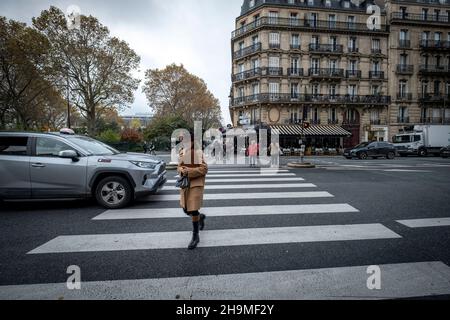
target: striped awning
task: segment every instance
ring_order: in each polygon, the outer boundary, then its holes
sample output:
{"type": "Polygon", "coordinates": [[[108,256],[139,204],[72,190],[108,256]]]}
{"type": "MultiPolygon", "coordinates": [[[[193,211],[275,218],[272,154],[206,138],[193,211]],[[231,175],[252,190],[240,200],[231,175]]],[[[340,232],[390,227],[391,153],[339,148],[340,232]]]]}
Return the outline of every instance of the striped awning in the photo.
{"type": "MultiPolygon", "coordinates": [[[[344,137],[351,136],[351,133],[341,127],[337,125],[313,125],[309,128],[304,130],[304,136],[335,136],[344,137]]],[[[270,126],[272,134],[277,134],[281,136],[301,136],[302,132],[302,125],[276,125],[274,126],[270,126]]]]}

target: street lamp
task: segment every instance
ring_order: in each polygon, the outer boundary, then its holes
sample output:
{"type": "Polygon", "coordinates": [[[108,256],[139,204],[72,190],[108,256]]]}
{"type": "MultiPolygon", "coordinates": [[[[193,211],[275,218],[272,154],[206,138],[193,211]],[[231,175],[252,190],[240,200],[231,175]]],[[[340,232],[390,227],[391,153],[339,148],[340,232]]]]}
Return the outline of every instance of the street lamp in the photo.
{"type": "Polygon", "coordinates": [[[69,71],[70,69],[68,64],[65,68],[67,73],[66,76],[66,91],[67,109],[67,128],[71,129],[71,123],[70,104],[70,80],[69,71]]]}

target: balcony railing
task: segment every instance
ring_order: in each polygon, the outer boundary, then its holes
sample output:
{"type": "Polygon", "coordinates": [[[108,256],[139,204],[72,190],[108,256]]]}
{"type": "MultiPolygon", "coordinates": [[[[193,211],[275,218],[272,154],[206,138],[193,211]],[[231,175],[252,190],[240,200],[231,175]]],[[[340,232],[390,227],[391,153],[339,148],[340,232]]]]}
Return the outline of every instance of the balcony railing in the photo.
{"type": "Polygon", "coordinates": [[[386,125],[387,122],[385,120],[377,119],[371,119],[370,122],[371,125],[375,125],[379,126],[382,125],[386,125]]]}
{"type": "Polygon", "coordinates": [[[413,94],[411,93],[401,93],[397,94],[397,100],[400,101],[412,101],[413,99],[413,94]]]}
{"type": "Polygon", "coordinates": [[[384,79],[384,72],[382,71],[370,71],[369,74],[369,78],[372,79],[384,79]]]}
{"type": "Polygon", "coordinates": [[[397,123],[410,123],[410,121],[409,117],[397,117],[397,123]]]}
{"type": "Polygon", "coordinates": [[[392,21],[393,20],[414,21],[418,22],[435,23],[445,23],[445,24],[449,23],[449,19],[448,15],[444,14],[438,14],[440,15],[432,14],[417,14],[398,12],[393,12],[391,16],[392,21]]]}
{"type": "Polygon", "coordinates": [[[414,73],[414,66],[412,65],[407,65],[399,64],[401,65],[397,65],[397,74],[400,74],[409,75],[414,73]]]}
{"type": "Polygon", "coordinates": [[[301,45],[299,44],[291,44],[290,47],[292,50],[297,50],[301,49],[301,45]]]}
{"type": "Polygon", "coordinates": [[[422,74],[448,74],[450,71],[450,66],[435,66],[425,65],[421,65],[419,69],[419,72],[422,74]]]}
{"type": "Polygon", "coordinates": [[[359,48],[353,47],[348,47],[348,52],[351,53],[359,53],[359,48]]]}
{"type": "Polygon", "coordinates": [[[250,46],[244,48],[235,52],[234,53],[234,58],[237,59],[241,58],[254,53],[261,51],[262,47],[261,43],[257,43],[250,46]]]}
{"type": "Polygon", "coordinates": [[[346,78],[355,78],[360,79],[362,75],[362,74],[361,70],[347,70],[346,73],[346,78]]]}
{"type": "Polygon", "coordinates": [[[314,77],[334,78],[343,78],[344,76],[344,69],[324,68],[310,68],[309,71],[309,76],[314,77]]]}
{"type": "Polygon", "coordinates": [[[319,119],[312,119],[308,122],[310,122],[310,124],[315,125],[319,125],[321,124],[321,120],[319,119]]]}
{"type": "Polygon", "coordinates": [[[428,40],[421,40],[420,43],[420,47],[423,49],[442,49],[440,50],[450,49],[450,41],[446,41],[428,40]]]}
{"type": "Polygon", "coordinates": [[[242,97],[233,98],[232,105],[235,106],[257,103],[268,103],[272,102],[283,103],[303,103],[336,104],[355,104],[378,105],[388,105],[391,100],[389,96],[371,95],[338,95],[306,94],[272,93],[264,93],[242,97]]]}
{"type": "Polygon", "coordinates": [[[262,69],[260,68],[257,68],[253,69],[238,73],[233,75],[232,77],[232,81],[234,82],[241,81],[251,78],[259,76],[263,75],[262,74],[262,69]]]}
{"type": "Polygon", "coordinates": [[[264,67],[266,68],[262,68],[262,75],[265,76],[282,76],[283,74],[283,68],[277,67],[264,67]]]}
{"type": "Polygon", "coordinates": [[[328,122],[329,125],[337,125],[339,124],[339,120],[336,119],[332,120],[334,119],[329,119],[328,122]]]}
{"type": "Polygon", "coordinates": [[[272,27],[284,27],[292,29],[307,30],[313,31],[318,30],[327,30],[351,32],[379,32],[386,33],[390,30],[387,25],[381,25],[379,29],[373,30],[369,30],[366,23],[354,23],[323,20],[319,20],[283,18],[262,17],[254,21],[239,28],[232,32],[232,38],[234,38],[245,35],[247,33],[259,28],[267,26],[272,27]]]}
{"type": "Polygon", "coordinates": [[[309,50],[310,52],[319,53],[335,53],[339,54],[343,53],[343,47],[342,45],[326,44],[318,44],[313,43],[309,44],[309,50]]]}
{"type": "Polygon", "coordinates": [[[378,49],[372,48],[371,51],[372,54],[382,54],[382,50],[380,49],[378,49]]]}
{"type": "Polygon", "coordinates": [[[450,93],[449,95],[433,94],[424,94],[419,97],[419,102],[422,103],[441,103],[448,102],[450,107],[450,93]]]}
{"type": "Polygon", "coordinates": [[[280,43],[269,43],[269,48],[272,49],[280,49],[281,45],[280,47],[280,43]]]}
{"type": "Polygon", "coordinates": [[[401,48],[411,48],[411,41],[409,40],[399,40],[398,45],[401,48]]]}
{"type": "Polygon", "coordinates": [[[300,77],[304,76],[304,69],[302,68],[288,68],[288,73],[287,75],[291,77],[300,77]]]}

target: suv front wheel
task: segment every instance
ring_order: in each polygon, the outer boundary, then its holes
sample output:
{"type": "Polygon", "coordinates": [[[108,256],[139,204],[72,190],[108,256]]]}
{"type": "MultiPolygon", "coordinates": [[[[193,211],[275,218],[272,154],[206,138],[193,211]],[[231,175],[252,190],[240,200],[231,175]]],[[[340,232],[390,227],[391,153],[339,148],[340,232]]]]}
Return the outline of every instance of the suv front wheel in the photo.
{"type": "Polygon", "coordinates": [[[131,202],[132,198],[132,189],[129,182],[125,179],[121,177],[117,176],[113,176],[102,179],[99,183],[96,188],[95,194],[97,202],[102,206],[108,209],[119,209],[127,206],[131,202]]]}

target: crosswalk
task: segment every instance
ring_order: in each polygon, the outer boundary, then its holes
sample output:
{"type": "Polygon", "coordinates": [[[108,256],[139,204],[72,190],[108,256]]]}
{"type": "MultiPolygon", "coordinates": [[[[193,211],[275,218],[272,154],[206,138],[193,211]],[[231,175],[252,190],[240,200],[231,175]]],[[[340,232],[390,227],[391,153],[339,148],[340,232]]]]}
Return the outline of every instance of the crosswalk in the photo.
{"type": "MultiPolygon", "coordinates": [[[[389,264],[379,265],[383,273],[384,288],[375,292],[367,288],[367,266],[343,266],[336,260],[337,268],[268,271],[264,272],[203,275],[187,277],[83,282],[83,290],[67,293],[64,285],[60,283],[0,287],[0,299],[28,298],[55,299],[64,292],[65,297],[77,299],[134,299],[174,299],[176,295],[184,299],[381,299],[418,297],[450,294],[450,267],[439,261],[389,264]],[[416,278],[420,283],[410,282],[416,278]]],[[[256,225],[251,227],[213,228],[202,231],[198,251],[225,248],[256,248],[260,246],[283,245],[310,246],[314,244],[355,243],[369,243],[373,241],[388,241],[394,244],[403,239],[401,234],[376,221],[354,224],[283,226],[255,222],[264,221],[264,217],[276,216],[282,223],[294,217],[307,217],[311,219],[325,215],[358,217],[362,214],[360,210],[347,203],[335,201],[335,196],[289,171],[227,170],[221,168],[209,170],[205,192],[205,204],[201,212],[208,216],[208,223],[216,219],[248,218],[256,225]]],[[[163,232],[113,233],[60,235],[28,252],[30,256],[73,254],[83,255],[91,253],[98,255],[125,252],[179,250],[185,250],[191,235],[190,225],[186,224],[186,230],[168,230],[163,232]]],[[[179,195],[173,178],[158,196],[149,197],[145,208],[140,207],[106,211],[92,218],[91,223],[109,223],[118,225],[123,221],[134,221],[151,222],[188,220],[179,207],[179,195]]],[[[395,221],[400,225],[409,228],[440,227],[450,225],[450,218],[406,220],[395,221]]]]}

